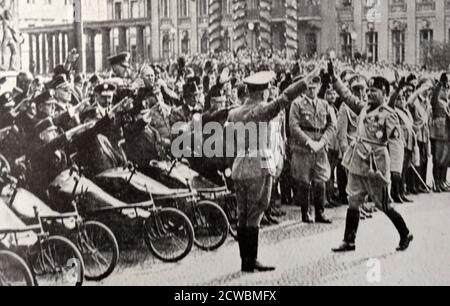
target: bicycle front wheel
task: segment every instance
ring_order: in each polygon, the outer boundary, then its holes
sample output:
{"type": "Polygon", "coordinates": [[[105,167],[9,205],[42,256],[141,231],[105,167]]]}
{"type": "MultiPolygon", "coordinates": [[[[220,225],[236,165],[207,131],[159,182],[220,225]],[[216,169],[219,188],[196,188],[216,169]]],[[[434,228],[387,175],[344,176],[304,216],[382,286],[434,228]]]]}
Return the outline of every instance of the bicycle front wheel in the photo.
{"type": "Polygon", "coordinates": [[[14,253],[9,251],[0,251],[0,287],[7,286],[34,286],[35,284],[32,273],[27,264],[21,257],[14,253]]]}
{"type": "Polygon", "coordinates": [[[195,238],[195,245],[199,248],[206,251],[212,251],[221,247],[225,242],[228,236],[229,230],[229,225],[227,216],[221,207],[215,203],[210,201],[202,201],[194,206],[191,220],[194,228],[195,238]]]}
{"type": "Polygon", "coordinates": [[[89,281],[100,281],[106,278],[112,274],[118,262],[119,256],[119,247],[115,236],[111,230],[102,223],[91,221],[92,222],[87,222],[80,226],[76,244],[82,255],[85,266],[85,278],[89,281]]]}
{"type": "Polygon", "coordinates": [[[85,276],[85,271],[83,258],[80,252],[74,244],[66,238],[58,236],[52,236],[37,243],[31,251],[30,262],[30,266],[34,275],[38,285],[47,286],[81,286],[85,276]]]}
{"type": "Polygon", "coordinates": [[[164,262],[178,262],[187,256],[192,249],[194,241],[194,231],[191,222],[185,214],[176,209],[170,208],[166,208],[153,212],[151,216],[144,223],[144,240],[147,246],[154,256],[164,262]]]}

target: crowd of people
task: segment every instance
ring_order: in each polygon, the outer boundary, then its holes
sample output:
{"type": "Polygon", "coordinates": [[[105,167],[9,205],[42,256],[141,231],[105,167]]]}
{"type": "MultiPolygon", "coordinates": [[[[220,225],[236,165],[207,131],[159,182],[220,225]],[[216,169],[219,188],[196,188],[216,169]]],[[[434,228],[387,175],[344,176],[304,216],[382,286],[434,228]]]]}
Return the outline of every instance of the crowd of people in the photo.
{"type": "MultiPolygon", "coordinates": [[[[244,272],[271,270],[256,262],[259,224],[275,224],[283,214],[282,206],[292,205],[301,207],[303,223],[332,223],[325,213],[326,208],[349,205],[344,244],[334,251],[350,251],[355,249],[355,240],[359,219],[370,217],[374,210],[367,203],[372,202],[391,219],[401,235],[399,250],[405,250],[413,238],[402,218],[389,204],[412,202],[411,195],[434,192],[448,192],[447,169],[450,162],[450,109],[448,105],[449,83],[447,74],[407,65],[374,64],[358,61],[346,62],[331,58],[326,61],[317,57],[287,60],[283,54],[246,51],[182,57],[178,61],[165,65],[153,63],[130,64],[130,53],[125,52],[109,57],[110,72],[87,75],[75,73],[78,55],[73,49],[64,64],[56,66],[51,76],[34,76],[28,72],[18,73],[16,89],[0,95],[0,149],[2,167],[7,167],[16,177],[23,177],[28,190],[47,201],[52,191],[64,189],[66,182],[59,176],[74,162],[83,167],[88,178],[107,170],[131,163],[143,167],[153,160],[164,160],[170,153],[173,138],[172,127],[178,122],[190,123],[197,114],[221,121],[277,121],[282,123],[276,133],[281,140],[282,148],[278,147],[266,159],[275,159],[275,169],[268,175],[249,166],[244,157],[225,159],[216,170],[231,168],[237,197],[239,215],[238,234],[244,272]],[[428,186],[427,173],[431,162],[433,167],[433,184],[428,186]],[[252,215],[251,206],[258,206],[252,215]],[[310,213],[314,206],[315,218],[310,213]]],[[[109,197],[100,189],[91,186],[92,202],[110,201],[109,197]]],[[[199,168],[201,174],[214,176],[211,166],[203,167],[204,159],[199,168]]]]}

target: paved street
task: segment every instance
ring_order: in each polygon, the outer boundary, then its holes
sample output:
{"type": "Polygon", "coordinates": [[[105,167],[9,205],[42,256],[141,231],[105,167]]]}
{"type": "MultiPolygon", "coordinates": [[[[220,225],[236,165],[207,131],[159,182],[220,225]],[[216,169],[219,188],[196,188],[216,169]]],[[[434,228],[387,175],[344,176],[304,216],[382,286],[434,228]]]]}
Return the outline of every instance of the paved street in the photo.
{"type": "MultiPolygon", "coordinates": [[[[99,285],[165,285],[169,286],[212,285],[238,286],[281,285],[441,285],[450,285],[450,194],[424,195],[415,198],[415,204],[397,206],[415,235],[415,240],[408,251],[404,253],[394,252],[400,238],[388,219],[382,213],[377,213],[374,218],[361,223],[357,243],[357,252],[343,255],[332,254],[330,249],[338,245],[343,236],[346,207],[327,212],[335,221],[332,226],[314,225],[305,225],[289,221],[281,226],[265,230],[262,236],[260,257],[263,262],[277,265],[277,272],[261,274],[243,274],[239,272],[240,262],[237,243],[231,240],[218,251],[211,253],[202,252],[196,249],[181,263],[173,264],[164,264],[139,251],[134,254],[123,254],[121,266],[115,274],[99,285]],[[370,283],[367,276],[369,269],[367,265],[370,259],[375,259],[375,270],[381,273],[374,278],[380,282],[370,283]]],[[[291,213],[297,215],[299,210],[295,209],[291,213]]]]}

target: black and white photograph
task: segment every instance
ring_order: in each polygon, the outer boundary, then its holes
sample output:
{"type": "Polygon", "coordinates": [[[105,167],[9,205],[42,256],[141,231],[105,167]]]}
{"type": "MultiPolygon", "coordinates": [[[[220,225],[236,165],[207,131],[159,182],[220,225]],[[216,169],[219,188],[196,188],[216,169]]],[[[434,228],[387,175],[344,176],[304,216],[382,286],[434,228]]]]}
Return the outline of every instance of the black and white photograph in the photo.
{"type": "Polygon", "coordinates": [[[166,304],[256,302],[279,305],[295,287],[388,286],[450,286],[450,0],[0,0],[0,286],[96,286],[155,287],[150,295],[162,298],[166,304]]]}

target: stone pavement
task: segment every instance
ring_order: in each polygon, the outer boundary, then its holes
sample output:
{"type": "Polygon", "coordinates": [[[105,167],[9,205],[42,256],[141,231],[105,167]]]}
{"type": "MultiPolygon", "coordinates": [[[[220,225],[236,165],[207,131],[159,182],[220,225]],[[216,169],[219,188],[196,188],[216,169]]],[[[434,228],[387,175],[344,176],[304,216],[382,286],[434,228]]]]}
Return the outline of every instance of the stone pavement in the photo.
{"type": "MultiPolygon", "coordinates": [[[[409,250],[403,253],[394,252],[400,238],[390,222],[382,213],[376,213],[373,219],[361,222],[357,241],[357,251],[349,254],[333,254],[330,250],[341,242],[343,236],[346,208],[330,210],[326,213],[335,220],[333,225],[306,225],[293,221],[288,221],[277,227],[266,229],[261,236],[260,257],[263,262],[276,265],[277,270],[271,273],[257,274],[243,274],[239,272],[240,262],[237,243],[231,240],[216,252],[208,253],[196,249],[182,262],[174,264],[164,264],[150,257],[144,249],[132,253],[122,254],[121,267],[109,278],[99,284],[90,283],[89,285],[114,285],[189,286],[218,285],[222,286],[336,285],[450,285],[450,194],[419,195],[413,204],[397,206],[414,234],[415,239],[409,250]]],[[[289,214],[299,215],[298,209],[289,207],[289,214]]]]}

